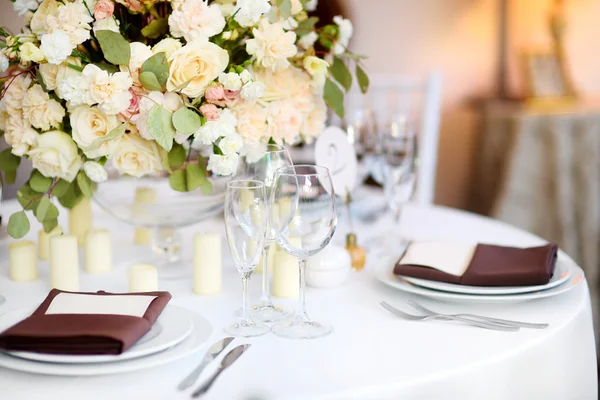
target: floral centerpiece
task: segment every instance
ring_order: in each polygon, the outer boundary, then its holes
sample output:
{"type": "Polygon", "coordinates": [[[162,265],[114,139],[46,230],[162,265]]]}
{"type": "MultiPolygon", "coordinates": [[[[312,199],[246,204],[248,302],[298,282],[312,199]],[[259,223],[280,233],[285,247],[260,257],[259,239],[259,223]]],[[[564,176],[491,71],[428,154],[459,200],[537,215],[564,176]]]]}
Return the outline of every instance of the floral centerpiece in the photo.
{"type": "Polygon", "coordinates": [[[347,46],[352,34],[352,23],[338,15],[330,25],[320,26],[317,18],[308,15],[316,6],[317,0],[42,0],[13,0],[15,8],[28,22],[20,34],[12,35],[0,27],[0,70],[2,74],[2,88],[0,96],[0,127],[10,148],[0,153],[0,169],[9,183],[15,180],[17,167],[24,156],[32,161],[33,171],[28,181],[18,192],[18,199],[24,210],[10,216],[8,231],[15,239],[24,236],[29,230],[28,211],[50,231],[57,225],[58,208],[51,202],[54,197],[66,208],[72,208],[85,196],[92,196],[95,184],[107,179],[105,164],[109,163],[121,173],[137,177],[158,173],[168,173],[171,187],[176,191],[211,190],[208,174],[229,175],[235,171],[240,155],[250,157],[270,142],[292,144],[302,141],[310,142],[323,131],[328,106],[343,117],[343,91],[352,87],[352,69],[362,90],[366,91],[369,79],[360,65],[361,57],[348,51],[347,46]]]}

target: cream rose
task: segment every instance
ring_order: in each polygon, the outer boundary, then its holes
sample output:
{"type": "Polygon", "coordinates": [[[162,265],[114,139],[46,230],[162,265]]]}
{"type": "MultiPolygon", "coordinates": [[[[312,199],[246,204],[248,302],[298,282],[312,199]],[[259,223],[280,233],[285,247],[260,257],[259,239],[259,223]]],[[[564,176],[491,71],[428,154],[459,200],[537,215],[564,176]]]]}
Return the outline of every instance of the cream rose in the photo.
{"type": "Polygon", "coordinates": [[[104,143],[99,147],[94,149],[90,147],[95,140],[106,136],[115,128],[120,124],[116,115],[107,115],[95,106],[91,107],[86,105],[83,105],[76,108],[71,112],[70,119],[73,139],[83,151],[88,158],[94,158],[111,155],[118,144],[120,139],[110,140],[104,143]]]}
{"type": "Polygon", "coordinates": [[[65,115],[65,110],[59,102],[53,99],[50,99],[48,93],[45,92],[40,85],[36,84],[29,88],[23,99],[23,114],[30,124],[35,127],[42,130],[47,130],[58,127],[65,115]]]}
{"type": "Polygon", "coordinates": [[[169,59],[169,76],[166,87],[170,91],[175,91],[177,87],[187,84],[180,92],[194,98],[202,95],[208,84],[217,78],[222,71],[223,73],[229,62],[229,55],[227,51],[205,39],[199,39],[190,43],[173,53],[169,59]]]}
{"type": "Polygon", "coordinates": [[[67,133],[57,130],[55,130],[39,135],[36,147],[29,151],[29,155],[32,161],[33,167],[45,176],[53,178],[60,178],[70,182],[75,178],[83,163],[83,161],[78,153],[78,148],[76,144],[67,133]]]}
{"type": "Polygon", "coordinates": [[[180,41],[176,39],[170,38],[165,38],[153,46],[152,50],[153,54],[158,54],[156,53],[164,52],[167,58],[167,59],[177,50],[181,49],[182,45],[180,41]]]}
{"type": "Polygon", "coordinates": [[[111,156],[110,159],[117,170],[122,173],[136,177],[140,177],[149,174],[163,171],[162,162],[167,152],[154,141],[148,141],[139,136],[129,134],[125,134],[111,156]]]}

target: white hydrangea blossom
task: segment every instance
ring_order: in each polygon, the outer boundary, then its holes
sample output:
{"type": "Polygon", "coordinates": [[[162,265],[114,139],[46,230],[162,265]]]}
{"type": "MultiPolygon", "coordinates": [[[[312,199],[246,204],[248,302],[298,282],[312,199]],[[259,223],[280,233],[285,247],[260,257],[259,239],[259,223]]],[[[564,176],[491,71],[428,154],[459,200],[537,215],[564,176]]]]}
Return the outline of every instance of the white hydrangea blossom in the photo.
{"type": "Polygon", "coordinates": [[[198,145],[209,145],[215,142],[220,136],[228,136],[236,134],[237,119],[230,109],[224,109],[220,111],[219,119],[212,121],[208,121],[194,134],[195,138],[195,143],[198,142],[198,145]]]}
{"type": "Polygon", "coordinates": [[[225,176],[230,175],[236,170],[239,163],[240,156],[235,152],[234,154],[224,155],[211,154],[207,165],[207,169],[211,171],[217,175],[223,175],[225,176]]]}
{"type": "Polygon", "coordinates": [[[234,18],[242,27],[250,27],[256,25],[262,16],[270,11],[271,5],[269,0],[237,0],[235,11],[237,13],[234,18]]]}

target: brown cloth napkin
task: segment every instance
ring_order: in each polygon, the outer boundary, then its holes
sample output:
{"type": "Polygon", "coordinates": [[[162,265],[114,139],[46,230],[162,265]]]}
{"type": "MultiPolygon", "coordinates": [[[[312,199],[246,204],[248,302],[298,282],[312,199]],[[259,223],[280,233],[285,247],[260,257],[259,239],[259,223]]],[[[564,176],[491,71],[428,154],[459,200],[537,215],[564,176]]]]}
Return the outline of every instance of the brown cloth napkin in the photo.
{"type": "Polygon", "coordinates": [[[171,298],[170,292],[125,293],[125,294],[101,292],[95,293],[76,293],[96,296],[131,295],[140,295],[157,296],[149,305],[143,317],[138,317],[125,315],[93,314],[45,314],[53,299],[63,291],[56,289],[52,289],[46,298],[33,314],[0,334],[0,348],[15,351],[29,351],[38,353],[80,355],[92,355],[121,354],[132,346],[149,331],[171,298]]]}
{"type": "Polygon", "coordinates": [[[519,248],[482,244],[477,244],[472,259],[462,276],[453,275],[435,269],[431,266],[401,264],[402,259],[399,260],[394,269],[395,275],[431,280],[464,285],[481,286],[522,286],[547,284],[554,273],[558,248],[555,244],[549,244],[544,246],[528,248],[519,248]]]}

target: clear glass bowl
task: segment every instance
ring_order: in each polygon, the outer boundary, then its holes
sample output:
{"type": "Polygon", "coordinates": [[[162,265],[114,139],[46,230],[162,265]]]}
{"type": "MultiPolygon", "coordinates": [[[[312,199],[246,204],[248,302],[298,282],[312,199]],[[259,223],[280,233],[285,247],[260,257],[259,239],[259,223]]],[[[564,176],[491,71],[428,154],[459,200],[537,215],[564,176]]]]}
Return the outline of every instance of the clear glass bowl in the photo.
{"type": "Polygon", "coordinates": [[[138,178],[122,175],[108,166],[109,179],[99,184],[93,197],[94,201],[105,211],[118,219],[135,226],[154,229],[152,248],[159,258],[152,261],[159,266],[159,273],[162,278],[177,278],[186,276],[191,271],[186,262],[181,261],[181,239],[177,229],[196,224],[223,212],[226,184],[232,178],[216,176],[208,178],[214,186],[211,194],[203,194],[199,189],[191,192],[179,192],[172,189],[169,184],[169,176],[165,174],[148,176],[138,178]],[[139,193],[149,188],[150,195],[140,196],[139,193]]]}

